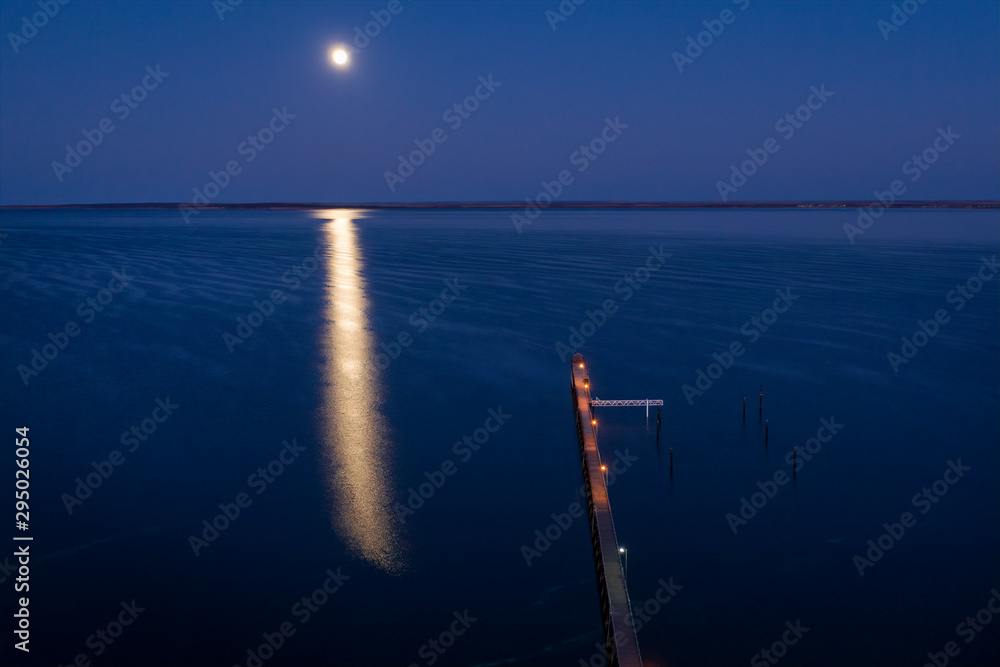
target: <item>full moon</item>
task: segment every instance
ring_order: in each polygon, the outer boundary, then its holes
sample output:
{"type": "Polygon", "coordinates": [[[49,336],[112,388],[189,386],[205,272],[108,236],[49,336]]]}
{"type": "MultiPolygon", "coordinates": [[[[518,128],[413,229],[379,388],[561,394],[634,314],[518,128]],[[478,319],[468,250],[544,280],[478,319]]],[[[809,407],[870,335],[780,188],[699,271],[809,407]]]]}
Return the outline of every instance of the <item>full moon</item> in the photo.
{"type": "Polygon", "coordinates": [[[349,53],[343,48],[335,47],[330,50],[330,57],[333,64],[339,67],[346,66],[349,60],[349,53]]]}

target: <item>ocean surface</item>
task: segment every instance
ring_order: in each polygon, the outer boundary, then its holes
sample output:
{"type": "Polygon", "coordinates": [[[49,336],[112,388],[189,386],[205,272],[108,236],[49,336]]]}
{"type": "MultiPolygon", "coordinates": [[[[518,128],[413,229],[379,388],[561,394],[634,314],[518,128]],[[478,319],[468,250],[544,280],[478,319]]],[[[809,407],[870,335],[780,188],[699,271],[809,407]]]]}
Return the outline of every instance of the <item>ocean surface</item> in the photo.
{"type": "MultiPolygon", "coordinates": [[[[601,620],[587,519],[571,516],[582,482],[569,388],[569,350],[586,355],[594,395],[604,399],[663,399],[662,422],[642,407],[597,408],[602,458],[616,462],[609,491],[646,665],[923,665],[953,641],[953,665],[998,665],[1000,619],[986,607],[1000,584],[1000,280],[995,271],[1000,238],[997,212],[891,210],[851,242],[844,228],[858,217],[848,211],[546,211],[518,233],[508,212],[204,211],[186,223],[176,211],[0,212],[3,428],[30,427],[30,530],[30,553],[31,664],[117,666],[600,665],[601,620]]],[[[0,551],[7,656],[13,656],[14,541],[0,551]]],[[[4,495],[13,487],[14,447],[9,447],[4,495]]]]}

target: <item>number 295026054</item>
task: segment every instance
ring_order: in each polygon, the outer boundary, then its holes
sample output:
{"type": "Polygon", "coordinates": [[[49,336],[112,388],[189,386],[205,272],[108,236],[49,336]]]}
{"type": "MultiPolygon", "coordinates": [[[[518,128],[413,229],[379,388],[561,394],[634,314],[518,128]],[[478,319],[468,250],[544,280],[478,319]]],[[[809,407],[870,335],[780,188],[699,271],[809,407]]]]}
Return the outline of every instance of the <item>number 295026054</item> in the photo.
{"type": "Polygon", "coordinates": [[[20,427],[15,430],[18,437],[15,440],[15,462],[17,466],[15,473],[15,521],[18,529],[24,531],[28,530],[28,523],[30,519],[29,508],[29,491],[30,481],[29,477],[30,455],[28,432],[29,427],[20,427]]]}

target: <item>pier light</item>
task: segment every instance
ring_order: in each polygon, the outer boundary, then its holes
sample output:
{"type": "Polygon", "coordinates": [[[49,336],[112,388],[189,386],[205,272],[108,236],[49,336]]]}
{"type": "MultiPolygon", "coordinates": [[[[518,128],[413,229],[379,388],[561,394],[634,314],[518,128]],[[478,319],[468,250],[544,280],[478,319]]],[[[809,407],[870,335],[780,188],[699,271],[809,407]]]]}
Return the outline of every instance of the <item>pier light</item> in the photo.
{"type": "Polygon", "coordinates": [[[349,51],[344,47],[340,45],[336,45],[329,48],[329,57],[331,64],[339,68],[344,68],[349,65],[350,57],[349,51]]]}

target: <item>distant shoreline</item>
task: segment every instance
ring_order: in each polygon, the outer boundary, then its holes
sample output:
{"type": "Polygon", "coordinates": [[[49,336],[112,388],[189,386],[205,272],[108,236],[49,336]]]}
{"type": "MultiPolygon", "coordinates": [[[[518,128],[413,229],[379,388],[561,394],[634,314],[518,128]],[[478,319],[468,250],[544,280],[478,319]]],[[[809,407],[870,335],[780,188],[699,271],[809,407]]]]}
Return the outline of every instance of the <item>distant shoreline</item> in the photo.
{"type": "MultiPolygon", "coordinates": [[[[569,210],[594,209],[640,210],[695,209],[844,209],[868,207],[911,209],[960,209],[989,210],[1000,209],[1000,201],[986,200],[951,201],[899,201],[887,205],[877,201],[864,200],[860,201],[770,201],[748,202],[639,202],[605,201],[554,202],[544,208],[569,210]]],[[[194,207],[200,210],[303,210],[326,209],[398,210],[522,210],[527,204],[518,202],[439,202],[417,203],[267,203],[213,204],[194,207]]],[[[159,210],[176,209],[183,205],[192,206],[187,203],[104,203],[98,204],[25,205],[1,205],[0,210],[116,209],[129,210],[159,210]]]]}

